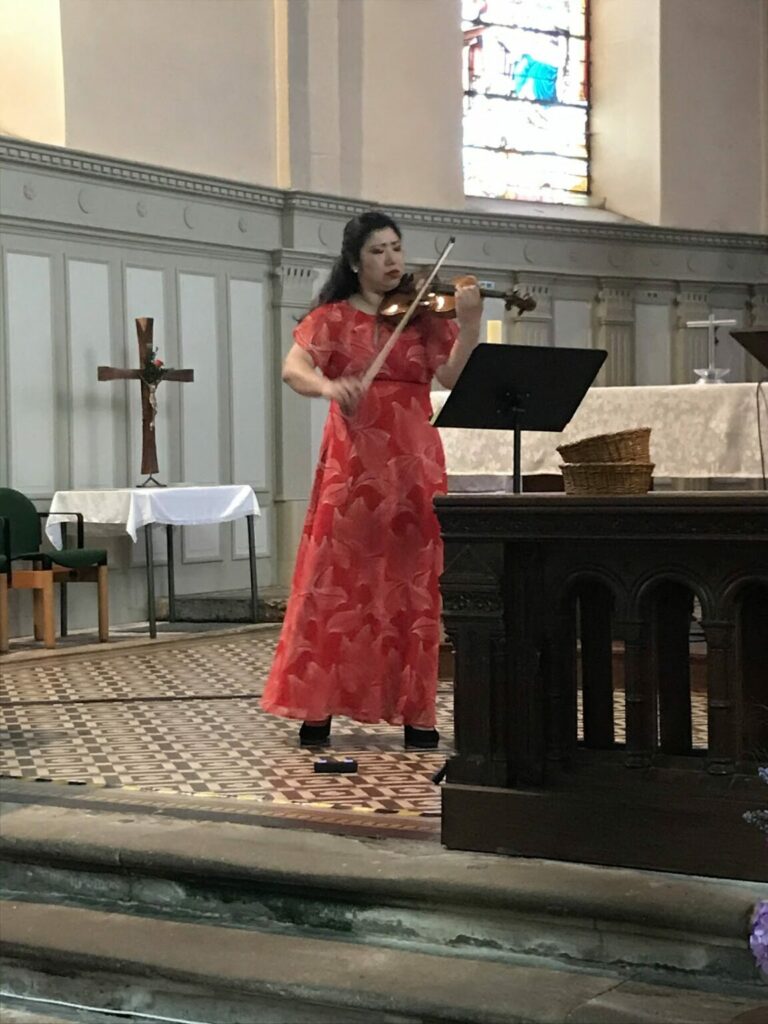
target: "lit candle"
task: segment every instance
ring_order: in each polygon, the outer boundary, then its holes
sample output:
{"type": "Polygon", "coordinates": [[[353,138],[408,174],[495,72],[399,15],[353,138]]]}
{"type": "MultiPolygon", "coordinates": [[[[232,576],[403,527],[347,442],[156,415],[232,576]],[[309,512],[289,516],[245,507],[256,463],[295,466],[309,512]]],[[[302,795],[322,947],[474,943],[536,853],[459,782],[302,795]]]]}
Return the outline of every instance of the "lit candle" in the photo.
{"type": "Polygon", "coordinates": [[[487,323],[487,343],[502,343],[502,321],[498,320],[489,320],[487,323]]]}

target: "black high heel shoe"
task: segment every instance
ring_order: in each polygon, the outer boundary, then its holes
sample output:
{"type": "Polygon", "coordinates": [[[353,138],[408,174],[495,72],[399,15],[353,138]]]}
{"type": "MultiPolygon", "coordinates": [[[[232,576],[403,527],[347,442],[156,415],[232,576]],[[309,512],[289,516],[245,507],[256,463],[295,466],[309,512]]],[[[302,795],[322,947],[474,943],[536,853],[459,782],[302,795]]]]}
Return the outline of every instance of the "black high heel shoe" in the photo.
{"type": "Polygon", "coordinates": [[[306,722],[301,725],[299,732],[299,745],[302,747],[323,746],[328,744],[330,739],[331,723],[331,716],[321,725],[308,725],[306,722]]]}
{"type": "Polygon", "coordinates": [[[437,748],[439,741],[439,732],[435,729],[425,729],[415,728],[406,724],[404,727],[404,745],[406,749],[433,749],[437,748]]]}

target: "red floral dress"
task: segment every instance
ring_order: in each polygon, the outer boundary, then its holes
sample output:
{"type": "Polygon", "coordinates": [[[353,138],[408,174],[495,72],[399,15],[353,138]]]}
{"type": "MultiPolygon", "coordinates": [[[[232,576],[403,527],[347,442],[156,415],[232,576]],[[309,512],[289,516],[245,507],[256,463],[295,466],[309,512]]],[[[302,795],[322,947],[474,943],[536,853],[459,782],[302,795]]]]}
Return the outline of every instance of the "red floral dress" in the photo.
{"type": "MultiPolygon", "coordinates": [[[[330,715],[343,715],[361,721],[434,727],[440,616],[439,576],[442,571],[442,544],[432,503],[435,495],[446,491],[444,454],[438,432],[431,424],[430,383],[435,370],[447,360],[458,332],[456,322],[425,316],[403,332],[379,374],[349,419],[333,401],[327,418],[280,641],[262,699],[264,710],[284,716],[318,722],[330,715]]],[[[293,336],[327,378],[363,373],[391,330],[343,300],[316,308],[297,327],[293,336]]]]}

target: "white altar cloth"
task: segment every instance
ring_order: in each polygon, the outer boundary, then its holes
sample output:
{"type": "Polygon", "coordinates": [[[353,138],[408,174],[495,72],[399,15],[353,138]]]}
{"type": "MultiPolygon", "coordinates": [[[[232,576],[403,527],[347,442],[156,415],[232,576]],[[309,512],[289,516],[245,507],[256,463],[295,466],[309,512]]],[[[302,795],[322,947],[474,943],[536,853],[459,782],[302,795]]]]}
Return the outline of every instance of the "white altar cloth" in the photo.
{"type": "MultiPolygon", "coordinates": [[[[524,431],[521,436],[521,474],[557,474],[562,461],[555,447],[589,436],[645,426],[651,427],[650,450],[656,478],[761,478],[761,471],[756,404],[756,383],[713,385],[677,385],[650,387],[591,387],[563,433],[524,431]]],[[[492,490],[493,475],[507,475],[513,474],[513,444],[511,432],[440,427],[449,476],[486,476],[492,490]]],[[[768,439],[768,406],[764,391],[761,399],[764,442],[768,439]]],[[[448,392],[432,392],[433,410],[441,409],[448,392]]]]}
{"type": "Polygon", "coordinates": [[[251,515],[261,515],[256,496],[249,485],[210,485],[56,491],[53,496],[46,525],[46,535],[55,546],[61,547],[60,524],[72,522],[72,513],[80,512],[85,522],[107,526],[118,526],[136,542],[139,529],[153,523],[179,526],[223,523],[251,515]]]}

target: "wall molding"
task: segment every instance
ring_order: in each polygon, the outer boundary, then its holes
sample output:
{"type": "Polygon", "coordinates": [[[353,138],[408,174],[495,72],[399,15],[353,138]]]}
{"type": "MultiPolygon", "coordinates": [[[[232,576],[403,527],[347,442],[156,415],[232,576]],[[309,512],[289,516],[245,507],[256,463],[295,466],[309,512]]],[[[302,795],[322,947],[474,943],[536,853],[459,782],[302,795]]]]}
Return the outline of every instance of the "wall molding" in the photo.
{"type": "Polygon", "coordinates": [[[695,231],[634,224],[609,224],[593,221],[527,216],[511,213],[506,216],[375,203],[328,195],[272,188],[97,155],[71,149],[18,140],[0,135],[0,160],[9,165],[72,175],[101,183],[126,184],[187,197],[191,195],[213,201],[223,201],[297,215],[319,215],[349,218],[368,208],[385,208],[408,226],[442,231],[455,230],[538,238],[706,249],[731,250],[768,256],[768,240],[765,235],[695,231]]]}
{"type": "Polygon", "coordinates": [[[0,135],[0,159],[12,164],[72,173],[103,183],[107,181],[125,183],[178,193],[230,200],[277,209],[284,207],[284,191],[257,186],[130,161],[101,156],[66,148],[15,140],[0,135]]]}

